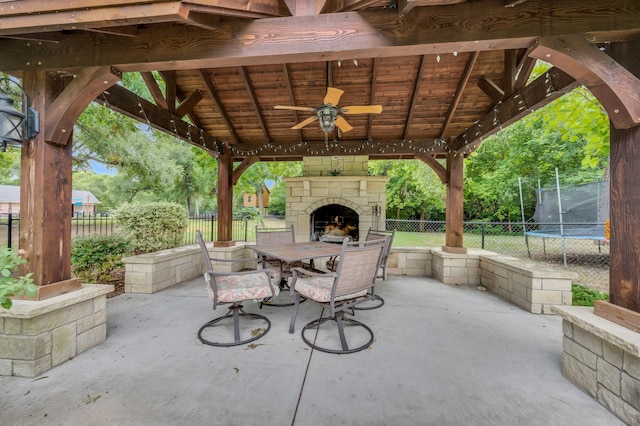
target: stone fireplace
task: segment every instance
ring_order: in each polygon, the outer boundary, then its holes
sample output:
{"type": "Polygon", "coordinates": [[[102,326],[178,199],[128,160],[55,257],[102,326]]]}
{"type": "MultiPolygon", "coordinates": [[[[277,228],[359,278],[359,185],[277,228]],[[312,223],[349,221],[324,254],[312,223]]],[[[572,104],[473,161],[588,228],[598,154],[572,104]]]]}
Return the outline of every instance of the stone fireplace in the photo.
{"type": "Polygon", "coordinates": [[[318,240],[328,225],[349,226],[346,231],[355,239],[363,238],[370,227],[378,229],[384,228],[386,199],[385,189],[388,177],[368,176],[368,156],[335,156],[331,157],[304,157],[303,162],[303,177],[284,178],[286,185],[286,226],[294,225],[297,241],[318,240]]]}

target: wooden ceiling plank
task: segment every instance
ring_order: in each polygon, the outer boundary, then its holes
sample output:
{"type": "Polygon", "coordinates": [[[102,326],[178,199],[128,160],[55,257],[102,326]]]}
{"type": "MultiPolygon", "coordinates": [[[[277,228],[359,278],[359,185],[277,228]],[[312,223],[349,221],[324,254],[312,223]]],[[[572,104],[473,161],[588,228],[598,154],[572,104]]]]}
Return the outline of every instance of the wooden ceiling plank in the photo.
{"type": "Polygon", "coordinates": [[[403,138],[406,139],[408,135],[411,123],[415,110],[416,102],[417,104],[418,93],[422,79],[426,62],[426,55],[423,55],[420,60],[418,71],[414,84],[409,108],[406,120],[403,134],[403,138]]]}
{"type": "Polygon", "coordinates": [[[264,137],[267,142],[271,140],[266,124],[266,122],[263,115],[256,95],[255,90],[251,81],[246,67],[240,67],[239,71],[249,96],[249,100],[251,101],[258,123],[263,132],[264,137]]]}
{"type": "Polygon", "coordinates": [[[162,108],[167,108],[167,102],[152,72],[140,72],[141,75],[144,81],[146,86],[154,100],[157,105],[162,108]]]}
{"type": "Polygon", "coordinates": [[[193,110],[193,109],[203,98],[203,94],[199,89],[195,89],[180,102],[176,108],[176,115],[181,118],[183,117],[193,110]]]}
{"type": "Polygon", "coordinates": [[[313,16],[260,19],[250,23],[238,21],[224,22],[216,32],[193,27],[171,26],[171,37],[166,37],[167,27],[163,25],[151,25],[140,29],[140,34],[122,49],[122,37],[106,38],[97,45],[89,35],[75,34],[73,38],[54,46],[32,46],[26,52],[23,43],[15,40],[1,40],[0,45],[0,60],[6,73],[26,69],[60,69],[99,65],[114,65],[126,72],[159,69],[192,69],[216,66],[242,66],[274,63],[312,61],[322,57],[326,60],[337,60],[346,57],[384,57],[457,51],[462,52],[528,47],[533,40],[541,35],[588,33],[597,41],[609,32],[640,31],[640,2],[629,0],[568,0],[554,4],[554,15],[540,14],[538,2],[527,2],[517,8],[505,8],[502,0],[486,0],[439,7],[417,8],[409,15],[398,16],[381,9],[313,16]]]}
{"type": "Polygon", "coordinates": [[[379,2],[379,0],[347,0],[342,2],[342,6],[336,9],[335,12],[339,12],[354,11],[362,9],[379,2]]]}
{"type": "Polygon", "coordinates": [[[216,107],[219,112],[226,127],[232,138],[231,143],[236,143],[239,139],[236,131],[232,124],[216,90],[208,73],[206,70],[200,69],[198,72],[200,77],[206,88],[207,92],[212,99],[216,107]]]}
{"type": "Polygon", "coordinates": [[[472,52],[469,57],[455,92],[453,100],[446,115],[440,134],[440,138],[445,138],[449,126],[454,116],[465,89],[467,85],[474,67],[479,55],[479,52],[472,52]]]}

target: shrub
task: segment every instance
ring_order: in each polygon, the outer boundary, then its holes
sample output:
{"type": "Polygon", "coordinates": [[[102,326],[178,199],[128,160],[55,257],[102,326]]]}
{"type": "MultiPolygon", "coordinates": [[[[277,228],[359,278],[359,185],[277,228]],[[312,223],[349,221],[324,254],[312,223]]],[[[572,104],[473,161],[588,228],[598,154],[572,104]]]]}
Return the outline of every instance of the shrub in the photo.
{"type": "Polygon", "coordinates": [[[24,276],[16,276],[16,270],[19,265],[27,262],[21,257],[21,253],[16,253],[4,245],[0,250],[0,306],[6,309],[10,309],[12,305],[12,301],[8,297],[25,295],[32,297],[36,295],[38,287],[34,284],[30,273],[24,276]]]}
{"type": "Polygon", "coordinates": [[[582,285],[576,284],[572,284],[572,300],[573,300],[572,304],[575,306],[593,306],[595,300],[608,300],[610,296],[606,293],[603,293],[595,289],[592,289],[582,285]]]}
{"type": "Polygon", "coordinates": [[[117,235],[94,235],[92,236],[75,238],[72,242],[71,255],[72,270],[74,274],[84,282],[97,283],[109,283],[113,278],[112,274],[114,270],[123,266],[122,257],[131,253],[131,247],[127,240],[121,236],[117,235]]]}
{"type": "Polygon", "coordinates": [[[187,213],[184,207],[176,203],[159,202],[143,204],[127,204],[117,209],[114,214],[123,235],[131,243],[133,251],[137,254],[159,251],[180,246],[187,226],[187,213]]]}

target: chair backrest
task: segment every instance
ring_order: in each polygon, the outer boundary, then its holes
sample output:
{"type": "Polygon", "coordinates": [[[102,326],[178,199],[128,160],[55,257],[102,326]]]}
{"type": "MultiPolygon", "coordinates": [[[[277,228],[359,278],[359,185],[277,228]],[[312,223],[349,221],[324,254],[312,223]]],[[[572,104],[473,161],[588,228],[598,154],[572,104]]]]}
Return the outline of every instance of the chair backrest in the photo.
{"type": "Polygon", "coordinates": [[[380,264],[381,266],[386,264],[388,258],[390,253],[393,240],[395,234],[395,230],[391,231],[380,230],[376,230],[372,228],[369,228],[366,238],[366,241],[375,240],[382,238],[385,240],[383,251],[380,264]]]}
{"type": "Polygon", "coordinates": [[[196,235],[198,243],[200,247],[203,260],[207,273],[211,274],[214,273],[212,264],[206,245],[200,230],[196,230],[196,235]]]}
{"type": "Polygon", "coordinates": [[[293,224],[289,227],[271,228],[267,228],[256,226],[256,245],[278,245],[295,243],[294,230],[293,224]]]}
{"type": "Polygon", "coordinates": [[[336,297],[357,292],[371,288],[374,284],[380,260],[385,243],[384,239],[354,242],[345,241],[342,247],[339,264],[336,270],[336,279],[332,291],[332,301],[336,297]]]}

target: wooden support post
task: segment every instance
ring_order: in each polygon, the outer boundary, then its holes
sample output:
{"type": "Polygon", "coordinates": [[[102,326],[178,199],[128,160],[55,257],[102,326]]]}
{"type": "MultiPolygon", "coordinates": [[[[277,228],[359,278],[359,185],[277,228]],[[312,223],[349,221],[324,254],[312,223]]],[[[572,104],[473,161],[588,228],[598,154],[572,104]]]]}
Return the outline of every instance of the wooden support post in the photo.
{"type": "Polygon", "coordinates": [[[464,157],[461,153],[451,152],[447,156],[447,165],[448,177],[446,200],[446,245],[442,247],[443,251],[451,253],[466,254],[467,250],[463,245],[463,208],[464,204],[463,193],[464,161],[464,157]]]}
{"type": "Polygon", "coordinates": [[[229,148],[225,146],[220,148],[221,154],[218,158],[218,218],[217,241],[213,242],[215,247],[226,247],[235,245],[232,236],[232,217],[233,185],[232,181],[233,165],[233,161],[229,148]]]}
{"type": "MultiPolygon", "coordinates": [[[[20,238],[20,248],[25,250],[28,263],[21,268],[21,273],[31,272],[35,283],[40,286],[62,282],[66,283],[62,292],[66,292],[75,287],[79,288],[79,280],[69,288],[71,273],[71,224],[72,202],[71,198],[72,186],[71,178],[72,170],[72,144],[49,144],[45,140],[42,130],[35,139],[24,143],[21,153],[20,238]]],[[[60,82],[46,76],[44,71],[24,72],[23,83],[33,107],[38,110],[42,121],[46,120],[46,108],[59,94],[63,88],[60,82]]]]}
{"type": "MultiPolygon", "coordinates": [[[[640,193],[638,189],[640,182],[640,124],[627,129],[618,129],[612,125],[610,134],[610,208],[611,230],[610,263],[610,306],[602,305],[596,308],[595,313],[619,324],[633,329],[629,324],[640,327],[640,316],[630,315],[627,310],[640,313],[640,244],[638,244],[640,228],[640,193]]],[[[640,54],[640,37],[636,37],[633,41],[612,44],[610,54],[613,59],[636,77],[640,77],[640,63],[637,59],[640,54]]],[[[617,90],[626,90],[628,96],[640,97],[640,88],[635,85],[624,87],[618,87],[617,90]]]]}

